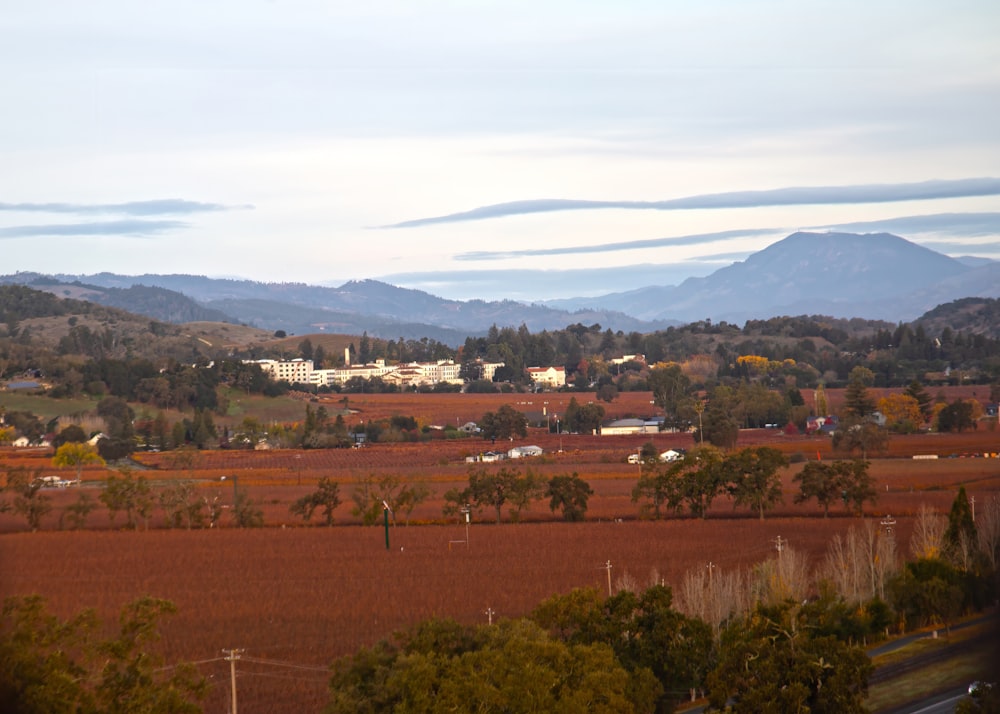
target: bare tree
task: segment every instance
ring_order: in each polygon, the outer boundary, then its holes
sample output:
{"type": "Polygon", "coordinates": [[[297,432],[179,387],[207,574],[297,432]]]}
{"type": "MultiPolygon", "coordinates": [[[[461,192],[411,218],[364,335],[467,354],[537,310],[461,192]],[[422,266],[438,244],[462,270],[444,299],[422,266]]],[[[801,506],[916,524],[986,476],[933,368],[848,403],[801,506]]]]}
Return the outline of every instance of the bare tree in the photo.
{"type": "Polygon", "coordinates": [[[910,553],[915,558],[936,558],[942,555],[944,536],[947,525],[947,520],[933,508],[923,504],[918,512],[910,542],[910,553]]]}
{"type": "Polygon", "coordinates": [[[994,570],[996,570],[1000,553],[1000,498],[994,495],[983,502],[979,510],[978,517],[975,522],[979,548],[994,570]]]}
{"type": "Polygon", "coordinates": [[[840,596],[849,602],[856,603],[876,597],[884,599],[886,581],[898,568],[895,541],[891,534],[883,533],[870,519],[859,529],[852,526],[843,537],[836,534],[830,544],[820,574],[832,583],[840,596]]]}
{"type": "Polygon", "coordinates": [[[807,556],[786,546],[777,556],[762,562],[755,566],[751,574],[750,591],[754,601],[770,605],[778,604],[788,599],[801,601],[807,596],[810,584],[810,575],[807,556]]]}
{"type": "Polygon", "coordinates": [[[717,639],[724,624],[729,620],[745,613],[749,608],[747,581],[742,572],[738,570],[722,572],[712,563],[702,567],[694,568],[686,573],[677,594],[677,609],[689,617],[697,617],[712,627],[713,634],[717,639]]]}

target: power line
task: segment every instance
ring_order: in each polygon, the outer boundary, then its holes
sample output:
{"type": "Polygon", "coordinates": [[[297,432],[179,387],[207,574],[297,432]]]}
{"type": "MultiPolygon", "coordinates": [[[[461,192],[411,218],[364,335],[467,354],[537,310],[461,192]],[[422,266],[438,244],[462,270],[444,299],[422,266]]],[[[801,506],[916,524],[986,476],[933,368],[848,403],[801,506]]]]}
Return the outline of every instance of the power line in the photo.
{"type": "Polygon", "coordinates": [[[240,678],[249,677],[255,677],[262,678],[315,683],[323,683],[327,681],[327,677],[308,677],[280,674],[261,672],[240,671],[240,678]]]}
{"type": "Polygon", "coordinates": [[[329,667],[312,666],[294,663],[253,657],[242,657],[243,661],[260,664],[276,666],[312,671],[329,672],[329,667]]]}

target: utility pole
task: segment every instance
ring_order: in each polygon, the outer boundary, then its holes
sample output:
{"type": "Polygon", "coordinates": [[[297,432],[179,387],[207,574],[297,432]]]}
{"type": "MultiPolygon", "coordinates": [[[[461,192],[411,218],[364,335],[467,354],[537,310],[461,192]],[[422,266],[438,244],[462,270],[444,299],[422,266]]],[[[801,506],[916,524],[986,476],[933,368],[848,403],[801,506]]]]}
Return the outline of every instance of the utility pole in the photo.
{"type": "Polygon", "coordinates": [[[227,655],[225,659],[230,662],[231,668],[231,699],[232,701],[231,714],[237,714],[237,697],[235,664],[245,650],[233,648],[228,650],[224,649],[221,651],[227,655]]]}
{"type": "Polygon", "coordinates": [[[780,560],[782,552],[787,544],[787,540],[783,540],[780,535],[774,539],[779,558],[780,560]]]}
{"type": "Polygon", "coordinates": [[[896,522],[891,515],[886,515],[886,517],[881,520],[881,524],[885,529],[887,535],[891,535],[893,531],[893,527],[896,522]]]}
{"type": "Polygon", "coordinates": [[[389,527],[389,520],[390,508],[387,501],[383,500],[383,504],[384,510],[383,509],[385,538],[385,545],[387,552],[390,548],[389,527]]]}
{"type": "Polygon", "coordinates": [[[972,496],[970,497],[971,513],[972,521],[975,522],[975,498],[976,497],[972,496]]]}
{"type": "Polygon", "coordinates": [[[484,612],[484,614],[487,614],[488,618],[488,624],[492,626],[492,623],[493,615],[496,614],[494,610],[490,607],[488,607],[484,612]]]}
{"type": "Polygon", "coordinates": [[[605,565],[599,569],[605,569],[607,572],[607,578],[609,597],[613,596],[612,595],[612,590],[611,569],[613,567],[609,559],[605,565]]]}
{"type": "Polygon", "coordinates": [[[710,561],[707,566],[709,577],[710,590],[712,589],[713,581],[713,570],[718,566],[710,561]]]}

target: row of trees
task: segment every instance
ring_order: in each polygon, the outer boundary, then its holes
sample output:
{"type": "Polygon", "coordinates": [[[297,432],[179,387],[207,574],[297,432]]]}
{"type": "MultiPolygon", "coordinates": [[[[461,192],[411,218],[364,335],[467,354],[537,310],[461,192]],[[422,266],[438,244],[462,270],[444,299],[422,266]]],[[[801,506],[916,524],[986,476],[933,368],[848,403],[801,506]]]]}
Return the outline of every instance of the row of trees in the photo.
{"type": "MultiPolygon", "coordinates": [[[[750,447],[726,454],[713,446],[701,446],[690,450],[677,460],[663,464],[659,463],[654,449],[646,449],[639,479],[633,491],[632,501],[642,503],[641,511],[645,516],[659,519],[667,512],[679,512],[686,508],[693,517],[704,518],[716,498],[723,495],[732,499],[733,507],[748,507],[763,520],[765,513],[783,501],[779,470],[788,466],[787,457],[772,447],[750,447]]],[[[865,502],[875,502],[876,492],[865,461],[809,462],[794,479],[801,482],[797,503],[815,498],[827,514],[831,502],[839,498],[856,513],[860,513],[865,502]]]]}
{"type": "MultiPolygon", "coordinates": [[[[112,525],[117,522],[119,514],[124,515],[124,528],[132,530],[141,527],[147,531],[157,511],[161,513],[164,526],[170,528],[210,528],[219,525],[223,513],[228,510],[235,528],[263,526],[263,512],[233,477],[234,489],[232,503],[225,503],[218,495],[210,498],[201,494],[191,481],[177,481],[157,490],[144,475],[136,475],[126,469],[120,474],[110,474],[95,500],[88,492],[81,492],[77,501],[66,506],[60,516],[59,527],[74,530],[84,528],[91,513],[103,504],[112,525]]],[[[38,530],[44,517],[52,511],[52,499],[46,492],[46,484],[40,471],[18,467],[7,470],[5,491],[13,496],[10,500],[0,500],[0,512],[10,510],[25,518],[29,529],[38,530]]]]}
{"type": "MultiPolygon", "coordinates": [[[[646,444],[640,476],[632,494],[633,502],[642,503],[641,514],[658,519],[670,512],[686,510],[695,517],[704,518],[716,498],[723,495],[731,498],[735,507],[748,507],[763,520],[765,513],[783,501],[778,471],[788,465],[787,458],[773,447],[751,447],[727,454],[711,446],[694,448],[672,463],[660,464],[654,446],[646,444]]],[[[145,476],[125,469],[120,475],[110,474],[97,499],[105,505],[112,523],[121,512],[127,528],[148,527],[156,510],[161,509],[166,527],[215,527],[225,509],[231,509],[234,526],[245,527],[263,525],[263,514],[233,477],[234,492],[231,506],[201,495],[190,481],[179,481],[155,491],[145,476]]],[[[548,498],[551,511],[560,511],[566,521],[583,521],[592,488],[574,472],[545,479],[528,469],[486,466],[470,470],[467,487],[447,490],[443,515],[452,517],[465,507],[492,511],[499,524],[506,508],[510,520],[515,521],[536,501],[548,498]]],[[[865,502],[875,501],[876,492],[865,461],[810,462],[793,478],[801,484],[796,503],[815,499],[827,515],[832,504],[839,500],[859,514],[865,502]]],[[[414,509],[434,494],[426,483],[409,481],[396,474],[360,478],[351,492],[352,514],[367,524],[376,523],[387,503],[394,517],[401,513],[407,522],[414,509]]],[[[11,502],[0,501],[0,508],[11,509],[26,519],[31,530],[39,529],[42,518],[51,511],[51,498],[45,494],[41,472],[18,467],[7,472],[7,491],[15,494],[11,502]]],[[[293,502],[289,511],[307,521],[320,509],[328,526],[333,524],[334,512],[341,504],[340,483],[324,476],[314,491],[293,502]]],[[[53,463],[80,469],[84,464],[103,462],[91,446],[68,441],[58,450],[53,463]]],[[[70,528],[81,528],[97,503],[86,493],[62,515],[70,528]]],[[[185,468],[184,456],[194,457],[193,452],[178,451],[174,467],[185,468]]]]}
{"type": "Polygon", "coordinates": [[[594,493],[589,484],[575,473],[558,475],[547,480],[540,477],[528,469],[524,472],[504,466],[496,469],[481,468],[471,470],[466,489],[449,489],[444,495],[445,503],[444,512],[445,516],[454,516],[464,508],[493,511],[497,523],[501,523],[503,508],[507,508],[510,521],[520,521],[521,512],[528,509],[533,502],[547,498],[551,511],[561,510],[564,519],[568,521],[583,521],[589,498],[594,493]]]}

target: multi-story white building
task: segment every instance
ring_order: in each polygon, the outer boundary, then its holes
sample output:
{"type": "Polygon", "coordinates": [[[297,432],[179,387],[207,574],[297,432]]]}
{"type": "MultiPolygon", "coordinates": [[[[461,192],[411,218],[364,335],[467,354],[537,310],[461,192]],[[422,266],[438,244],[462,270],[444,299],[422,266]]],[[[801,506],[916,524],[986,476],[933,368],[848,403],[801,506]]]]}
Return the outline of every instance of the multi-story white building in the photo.
{"type": "Polygon", "coordinates": [[[493,380],[497,369],[506,365],[504,362],[488,362],[478,359],[471,363],[474,367],[478,369],[479,379],[490,381],[493,380]]]}
{"type": "Polygon", "coordinates": [[[449,360],[421,363],[415,362],[402,365],[389,365],[382,359],[363,365],[353,365],[330,369],[314,369],[312,360],[295,359],[290,361],[262,360],[252,361],[257,364],[273,379],[277,381],[283,380],[293,384],[308,384],[316,386],[327,386],[342,385],[356,377],[367,380],[378,377],[402,387],[446,382],[453,383],[461,383],[460,370],[461,365],[449,360]]]}
{"type": "Polygon", "coordinates": [[[531,367],[527,368],[528,375],[534,384],[540,386],[544,385],[553,388],[559,388],[565,386],[566,381],[565,376],[565,367],[531,367]]]}
{"type": "Polygon", "coordinates": [[[296,359],[287,361],[281,361],[265,359],[250,361],[257,365],[275,381],[286,381],[292,384],[310,384],[313,371],[313,360],[296,359]]]}

